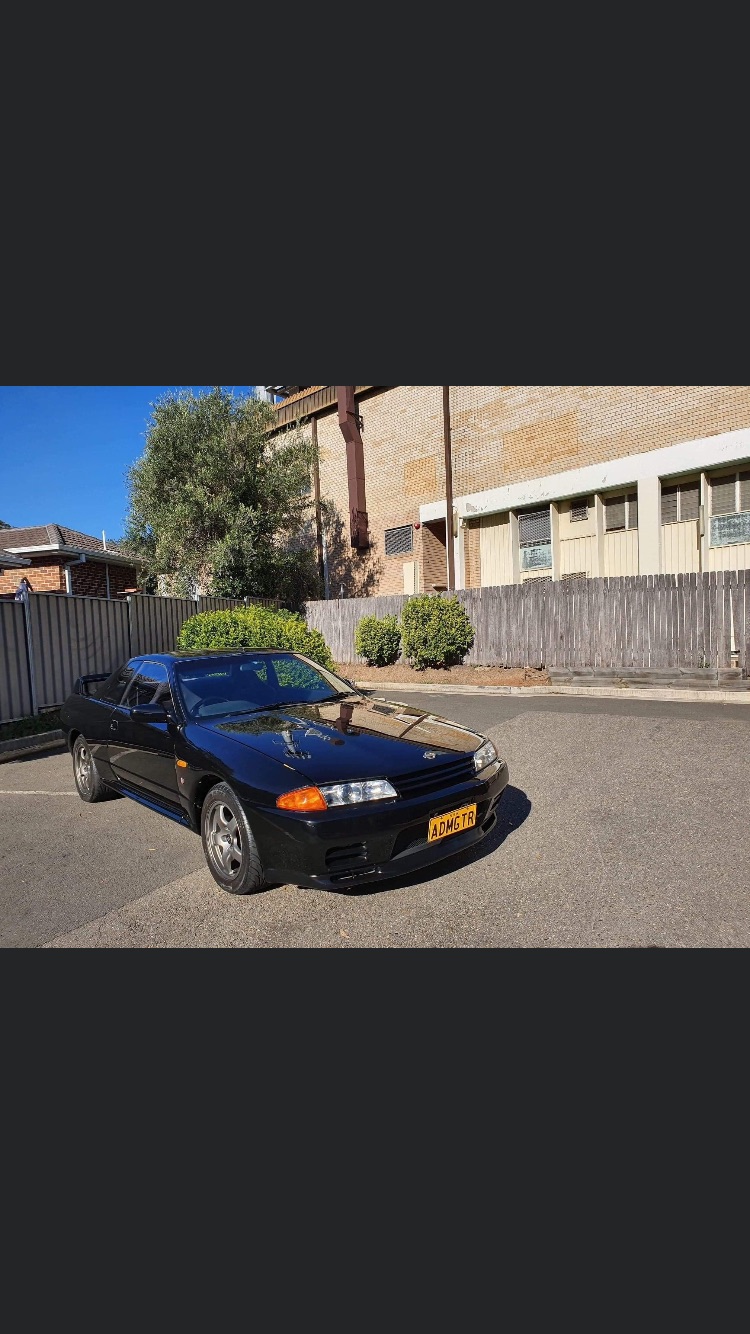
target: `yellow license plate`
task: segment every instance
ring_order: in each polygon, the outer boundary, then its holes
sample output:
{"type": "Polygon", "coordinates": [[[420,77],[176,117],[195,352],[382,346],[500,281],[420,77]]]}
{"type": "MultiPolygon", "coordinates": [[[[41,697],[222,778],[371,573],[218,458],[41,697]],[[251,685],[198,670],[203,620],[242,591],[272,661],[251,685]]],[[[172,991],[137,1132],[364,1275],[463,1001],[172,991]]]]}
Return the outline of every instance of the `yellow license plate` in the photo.
{"type": "Polygon", "coordinates": [[[464,831],[475,826],[476,822],[476,803],[430,819],[428,831],[428,842],[439,840],[449,835],[464,831]]]}

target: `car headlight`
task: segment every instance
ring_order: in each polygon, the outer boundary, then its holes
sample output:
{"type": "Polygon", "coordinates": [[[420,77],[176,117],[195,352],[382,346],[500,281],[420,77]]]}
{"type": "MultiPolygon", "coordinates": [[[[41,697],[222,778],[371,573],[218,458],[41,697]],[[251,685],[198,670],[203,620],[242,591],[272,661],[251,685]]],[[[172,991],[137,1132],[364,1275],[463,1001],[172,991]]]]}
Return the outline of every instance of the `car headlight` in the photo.
{"type": "Polygon", "coordinates": [[[373,801],[397,797],[397,793],[393,786],[386,780],[369,780],[361,782],[349,782],[326,785],[319,788],[325,800],[327,806],[341,806],[351,804],[373,801]]]}
{"type": "Polygon", "coordinates": [[[478,774],[497,759],[497,751],[492,741],[487,741],[473,755],[475,770],[478,774]]]}

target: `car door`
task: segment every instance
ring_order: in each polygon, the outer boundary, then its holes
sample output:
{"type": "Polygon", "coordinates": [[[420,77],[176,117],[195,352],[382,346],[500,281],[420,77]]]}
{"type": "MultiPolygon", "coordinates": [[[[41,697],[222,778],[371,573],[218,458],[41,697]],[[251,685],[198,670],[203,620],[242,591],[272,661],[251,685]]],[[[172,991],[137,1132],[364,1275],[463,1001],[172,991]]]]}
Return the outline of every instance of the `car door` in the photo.
{"type": "Polygon", "coordinates": [[[102,777],[106,781],[110,774],[110,750],[118,728],[112,726],[112,721],[127,690],[141,665],[141,658],[135,658],[115,670],[107,680],[94,687],[94,692],[86,698],[86,720],[85,733],[95,761],[102,777]]]}
{"type": "Polygon", "coordinates": [[[113,717],[115,742],[110,746],[110,761],[113,772],[118,780],[147,797],[180,808],[174,750],[174,725],[166,722],[145,721],[132,716],[132,709],[142,704],[159,703],[173,713],[172,699],[167,669],[163,663],[145,660],[113,717]]]}

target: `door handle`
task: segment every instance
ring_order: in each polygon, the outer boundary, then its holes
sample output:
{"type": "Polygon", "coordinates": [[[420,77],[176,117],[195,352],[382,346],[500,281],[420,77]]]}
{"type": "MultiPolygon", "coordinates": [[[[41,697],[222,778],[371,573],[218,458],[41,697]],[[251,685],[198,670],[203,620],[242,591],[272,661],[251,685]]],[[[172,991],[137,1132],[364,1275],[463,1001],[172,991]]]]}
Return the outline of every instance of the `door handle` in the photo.
{"type": "Polygon", "coordinates": [[[113,719],[110,723],[110,730],[115,733],[118,729],[118,721],[113,719]]]}

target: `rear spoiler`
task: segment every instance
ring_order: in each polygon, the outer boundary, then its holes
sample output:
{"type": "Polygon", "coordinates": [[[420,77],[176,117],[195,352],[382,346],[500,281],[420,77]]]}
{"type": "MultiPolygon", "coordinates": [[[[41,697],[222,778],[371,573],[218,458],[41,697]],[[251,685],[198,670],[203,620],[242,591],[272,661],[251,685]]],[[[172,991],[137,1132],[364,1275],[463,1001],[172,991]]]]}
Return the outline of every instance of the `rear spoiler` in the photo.
{"type": "Polygon", "coordinates": [[[80,676],[75,683],[73,689],[74,694],[87,696],[97,692],[92,692],[89,687],[93,684],[98,682],[102,682],[108,679],[110,673],[102,673],[100,674],[92,674],[80,676]]]}

